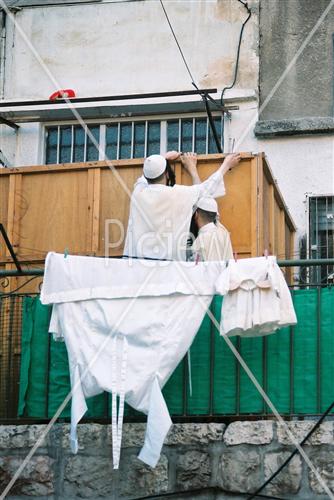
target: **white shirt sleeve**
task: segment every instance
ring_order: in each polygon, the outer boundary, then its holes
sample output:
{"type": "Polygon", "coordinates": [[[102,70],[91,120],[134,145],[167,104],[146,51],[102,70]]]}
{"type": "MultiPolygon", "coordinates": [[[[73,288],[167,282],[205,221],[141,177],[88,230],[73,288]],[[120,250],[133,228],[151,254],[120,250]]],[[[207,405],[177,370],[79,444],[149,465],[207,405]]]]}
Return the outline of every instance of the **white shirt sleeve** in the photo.
{"type": "Polygon", "coordinates": [[[139,191],[147,187],[148,185],[147,179],[146,179],[143,174],[142,176],[138,178],[134,185],[134,191],[139,191]]]}
{"type": "Polygon", "coordinates": [[[215,172],[207,179],[197,186],[199,186],[200,197],[207,196],[211,196],[215,198],[222,196],[224,196],[226,192],[221,168],[220,168],[215,172]]]}

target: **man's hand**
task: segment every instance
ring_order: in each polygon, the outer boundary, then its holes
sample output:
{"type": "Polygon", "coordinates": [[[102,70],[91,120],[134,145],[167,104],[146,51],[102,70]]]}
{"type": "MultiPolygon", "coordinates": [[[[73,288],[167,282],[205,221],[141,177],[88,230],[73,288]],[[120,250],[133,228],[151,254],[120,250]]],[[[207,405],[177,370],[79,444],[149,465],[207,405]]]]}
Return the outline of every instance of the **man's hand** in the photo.
{"type": "Polygon", "coordinates": [[[192,153],[188,152],[190,153],[184,153],[181,157],[181,162],[186,171],[188,172],[192,179],[193,184],[199,184],[201,181],[198,174],[197,169],[197,157],[196,153],[192,153]]]}
{"type": "Polygon", "coordinates": [[[235,167],[240,162],[241,158],[240,153],[232,153],[234,154],[229,154],[225,159],[222,165],[223,169],[224,174],[225,173],[235,167]]]}
{"type": "Polygon", "coordinates": [[[181,158],[181,162],[183,166],[190,175],[194,172],[197,172],[197,157],[196,153],[191,153],[190,152],[182,154],[181,158]]]}
{"type": "Polygon", "coordinates": [[[174,151],[168,151],[165,155],[165,159],[167,160],[174,161],[178,159],[180,157],[181,153],[173,150],[174,151]]]}

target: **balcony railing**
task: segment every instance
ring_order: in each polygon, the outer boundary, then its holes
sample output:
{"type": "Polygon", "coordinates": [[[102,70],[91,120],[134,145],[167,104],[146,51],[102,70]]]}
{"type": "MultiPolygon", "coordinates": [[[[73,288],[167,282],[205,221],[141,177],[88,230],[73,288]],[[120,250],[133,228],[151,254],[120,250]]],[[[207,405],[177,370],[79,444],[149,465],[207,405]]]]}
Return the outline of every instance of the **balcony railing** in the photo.
{"type": "MultiPolygon", "coordinates": [[[[232,337],[233,343],[279,412],[286,417],[316,415],[321,414],[334,399],[334,287],[307,283],[294,283],[291,290],[299,324],[266,337],[252,338],[232,337]]],[[[50,420],[70,390],[70,384],[65,343],[55,342],[47,332],[52,307],[41,305],[38,294],[7,293],[4,287],[0,299],[0,421],[5,422],[39,422],[50,420]]],[[[190,362],[186,357],[176,370],[163,390],[170,411],[176,421],[191,420],[196,421],[250,418],[270,418],[272,413],[208,317],[206,316],[190,350],[190,362]]],[[[85,420],[110,421],[111,403],[109,394],[105,393],[88,400],[89,410],[85,420]]],[[[211,305],[211,312],[220,321],[221,297],[215,297],[211,305]]],[[[142,420],[144,416],[127,407],[126,419],[131,420],[142,420]]],[[[296,267],[306,263],[299,261],[285,262],[281,265],[296,267]]],[[[69,404],[60,417],[66,419],[70,417],[69,404]]],[[[319,264],[319,261],[307,261],[308,265],[319,264]]]]}

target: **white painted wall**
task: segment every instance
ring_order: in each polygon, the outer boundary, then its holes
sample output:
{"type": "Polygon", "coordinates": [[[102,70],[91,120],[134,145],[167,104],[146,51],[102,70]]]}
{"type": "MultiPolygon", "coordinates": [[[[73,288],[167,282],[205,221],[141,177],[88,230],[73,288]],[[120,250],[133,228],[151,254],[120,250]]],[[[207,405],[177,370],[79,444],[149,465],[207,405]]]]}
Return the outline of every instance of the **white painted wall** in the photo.
{"type": "Polygon", "coordinates": [[[306,195],[334,195],[334,140],[332,136],[310,136],[301,137],[292,137],[269,139],[258,141],[258,147],[260,151],[265,151],[268,161],[294,221],[298,228],[297,232],[296,245],[298,245],[298,240],[306,231],[306,195]]]}
{"type": "MultiPolygon", "coordinates": [[[[146,0],[141,2],[127,2],[35,8],[25,8],[15,14],[15,21],[24,33],[28,43],[21,36],[18,28],[9,21],[6,66],[5,99],[44,99],[59,88],[74,88],[79,96],[110,95],[145,92],[180,90],[191,88],[191,82],[167,23],[159,1],[146,0]],[[35,49],[45,66],[41,67],[30,47],[35,49]]],[[[203,87],[217,86],[221,88],[232,81],[237,44],[242,20],[246,18],[245,8],[234,0],[179,0],[166,2],[165,6],[196,82],[203,87]]],[[[258,2],[253,0],[254,12],[245,31],[240,63],[240,78],[237,85],[241,88],[256,88],[258,72],[257,41],[258,34],[256,8],[258,2]]]]}

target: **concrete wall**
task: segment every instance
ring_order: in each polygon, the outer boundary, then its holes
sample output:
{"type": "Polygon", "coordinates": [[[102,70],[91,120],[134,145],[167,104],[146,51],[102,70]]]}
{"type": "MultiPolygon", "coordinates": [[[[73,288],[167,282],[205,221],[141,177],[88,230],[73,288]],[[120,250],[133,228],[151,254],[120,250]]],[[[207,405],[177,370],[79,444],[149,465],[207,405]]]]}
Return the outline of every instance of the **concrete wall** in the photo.
{"type": "Polygon", "coordinates": [[[317,22],[330,3],[329,0],[293,0],[285,1],[261,0],[259,19],[260,47],[259,97],[260,99],[259,120],[254,129],[258,140],[257,147],[265,152],[288,207],[297,226],[297,233],[295,253],[298,258],[299,238],[307,232],[306,195],[334,194],[334,169],[333,70],[334,66],[333,45],[334,8],[330,10],[321,22],[317,22]],[[280,84],[274,92],[275,86],[282,76],[285,75],[280,84]],[[314,34],[307,40],[314,27],[314,34]]]}
{"type": "MultiPolygon", "coordinates": [[[[334,9],[332,8],[324,19],[319,25],[311,39],[286,75],[282,83],[270,101],[261,112],[260,120],[274,120],[308,117],[316,117],[333,116],[333,72],[334,62],[333,53],[334,9]]],[[[274,86],[295,56],[325,10],[329,4],[329,0],[294,0],[284,1],[260,0],[260,54],[261,59],[260,76],[260,104],[262,105],[274,86]]]]}
{"type": "MultiPolygon", "coordinates": [[[[79,424],[79,453],[73,456],[69,450],[69,424],[55,424],[22,473],[8,498],[70,499],[83,498],[129,499],[169,492],[180,492],[176,498],[190,498],[181,492],[213,486],[221,492],[216,494],[203,491],[202,496],[192,492],[191,498],[235,498],[246,498],[231,492],[254,492],[279,466],[294,448],[285,430],[273,421],[232,422],[227,428],[224,424],[175,424],[168,436],[159,463],[155,469],[149,468],[137,459],[137,454],[143,443],[145,424],[124,424],[122,451],[119,471],[113,471],[111,463],[111,426],[96,424],[79,424]]],[[[0,426],[0,476],[1,490],[6,486],[28,452],[45,429],[45,425],[0,426]]],[[[319,500],[328,498],[313,473],[298,454],[263,493],[289,499],[293,498],[319,500]]],[[[334,475],[333,471],[334,447],[333,420],[322,424],[304,447],[305,452],[319,471],[330,489],[334,492],[334,475]]],[[[313,425],[313,421],[295,421],[287,424],[299,443],[313,425]]]]}

